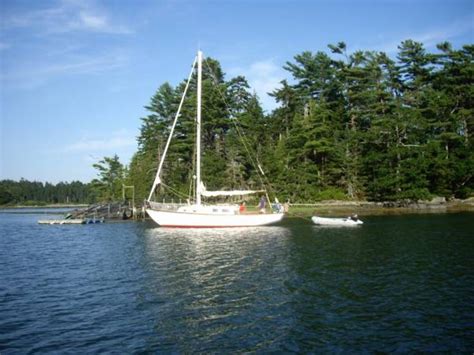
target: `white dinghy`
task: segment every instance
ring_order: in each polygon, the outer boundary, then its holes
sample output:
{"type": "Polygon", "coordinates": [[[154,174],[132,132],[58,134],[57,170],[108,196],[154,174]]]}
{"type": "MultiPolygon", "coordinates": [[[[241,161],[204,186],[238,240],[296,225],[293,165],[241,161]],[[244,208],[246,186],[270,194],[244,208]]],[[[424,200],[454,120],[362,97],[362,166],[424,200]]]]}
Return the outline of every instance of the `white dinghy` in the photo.
{"type": "Polygon", "coordinates": [[[353,226],[362,225],[364,221],[362,221],[355,216],[344,218],[329,218],[316,216],[312,216],[312,220],[316,225],[327,226],[353,226]]]}
{"type": "MultiPolygon", "coordinates": [[[[260,209],[262,213],[241,213],[238,205],[226,204],[205,204],[202,200],[207,197],[226,196],[241,196],[258,193],[266,196],[266,202],[262,204],[271,207],[270,199],[266,190],[241,190],[207,191],[201,179],[201,112],[202,68],[203,59],[202,52],[198,51],[180,103],[163,153],[160,161],[154,182],[147,200],[147,213],[158,225],[166,227],[197,228],[212,228],[258,226],[272,224],[280,221],[284,215],[279,203],[277,208],[271,209],[269,213],[265,212],[265,208],[260,209]],[[188,204],[174,204],[158,203],[151,200],[158,185],[164,186],[161,178],[163,165],[184,100],[193,72],[197,66],[197,110],[195,123],[196,127],[196,157],[195,194],[188,204]]],[[[258,164],[258,170],[263,174],[262,168],[258,164]]]]}

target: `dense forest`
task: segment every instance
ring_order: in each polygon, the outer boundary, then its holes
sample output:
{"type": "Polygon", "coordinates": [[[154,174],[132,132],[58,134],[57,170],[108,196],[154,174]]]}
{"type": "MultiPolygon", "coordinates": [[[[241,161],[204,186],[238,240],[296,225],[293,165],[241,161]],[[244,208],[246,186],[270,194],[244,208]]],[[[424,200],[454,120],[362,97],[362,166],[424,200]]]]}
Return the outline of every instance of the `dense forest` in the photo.
{"type": "MultiPolygon", "coordinates": [[[[400,43],[395,60],[383,52],[365,51],[348,52],[344,42],[329,46],[329,52],[302,52],[283,67],[292,76],[271,94],[280,106],[266,115],[244,77],[226,79],[219,63],[211,58],[206,59],[203,69],[203,179],[208,188],[259,188],[258,168],[264,168],[266,186],[281,199],[289,199],[295,202],[310,202],[323,199],[409,200],[428,199],[434,195],[463,198],[472,194],[474,166],[473,142],[474,116],[474,45],[466,45],[456,50],[448,43],[438,44],[436,53],[428,53],[421,43],[409,40],[400,43]]],[[[128,183],[135,186],[138,196],[144,198],[148,192],[185,84],[184,80],[174,89],[168,82],[161,85],[146,108],[151,113],[142,119],[138,150],[131,161],[127,177],[128,183]]],[[[158,193],[166,197],[188,196],[192,186],[194,147],[192,141],[194,134],[195,98],[192,93],[186,100],[170,150],[162,179],[166,183],[158,193]]]]}
{"type": "MultiPolygon", "coordinates": [[[[474,153],[473,146],[474,112],[474,45],[467,45],[455,50],[448,42],[439,44],[435,53],[428,53],[421,43],[409,40],[400,43],[395,59],[382,52],[368,51],[347,52],[345,43],[330,45],[327,52],[301,52],[283,66],[290,76],[271,94],[280,106],[268,114],[264,112],[256,95],[242,75],[227,80],[218,60],[208,58],[204,61],[203,72],[202,178],[208,189],[261,189],[264,185],[270,195],[296,202],[311,202],[327,199],[346,199],[380,201],[429,199],[434,196],[465,198],[473,195],[474,153]]],[[[6,198],[19,203],[31,200],[51,202],[80,202],[120,199],[123,184],[134,185],[137,202],[147,197],[185,86],[185,80],[175,87],[166,82],[160,86],[146,107],[149,114],[142,118],[137,150],[127,168],[115,157],[106,157],[94,166],[99,176],[89,184],[74,183],[53,185],[39,183],[2,181],[0,185],[1,204],[6,198]]],[[[194,184],[196,93],[196,79],[193,75],[167,158],[156,198],[185,199],[192,195],[194,184]]]]}
{"type": "MultiPolygon", "coordinates": [[[[65,182],[60,182],[56,184],[46,183],[35,181],[30,181],[23,179],[19,181],[5,180],[0,180],[0,205],[35,205],[58,204],[79,204],[92,203],[106,201],[116,201],[122,199],[124,195],[123,186],[127,176],[127,169],[119,162],[119,158],[116,154],[114,157],[106,157],[93,165],[98,174],[97,178],[88,183],[83,183],[79,181],[65,182]]],[[[130,199],[130,194],[125,194],[126,199],[130,199]]]]}
{"type": "Polygon", "coordinates": [[[25,205],[52,204],[72,204],[92,202],[95,198],[91,190],[89,185],[78,181],[74,181],[70,183],[61,182],[57,184],[45,183],[34,181],[33,182],[22,179],[20,181],[4,180],[0,181],[0,205],[16,204],[25,205]]]}

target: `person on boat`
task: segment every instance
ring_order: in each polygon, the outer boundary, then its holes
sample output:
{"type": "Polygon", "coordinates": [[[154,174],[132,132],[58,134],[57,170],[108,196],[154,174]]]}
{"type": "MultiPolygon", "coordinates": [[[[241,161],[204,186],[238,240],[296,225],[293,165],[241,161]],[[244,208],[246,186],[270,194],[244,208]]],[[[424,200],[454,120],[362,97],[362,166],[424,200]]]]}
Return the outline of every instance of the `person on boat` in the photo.
{"type": "Polygon", "coordinates": [[[246,205],[245,201],[242,201],[242,202],[239,207],[239,213],[241,214],[245,213],[246,209],[246,205]]]}
{"type": "Polygon", "coordinates": [[[283,207],[284,213],[288,213],[289,211],[289,203],[290,203],[288,199],[284,204],[283,207]]]}
{"type": "Polygon", "coordinates": [[[265,210],[266,204],[265,198],[266,197],[262,196],[259,202],[258,208],[260,212],[261,213],[263,214],[267,211],[265,210]]]}
{"type": "Polygon", "coordinates": [[[357,222],[358,220],[358,215],[356,214],[352,214],[349,218],[349,219],[354,221],[357,222]]]}
{"type": "Polygon", "coordinates": [[[283,208],[278,199],[275,196],[275,202],[272,206],[272,209],[277,213],[281,213],[283,210],[283,208]]]}

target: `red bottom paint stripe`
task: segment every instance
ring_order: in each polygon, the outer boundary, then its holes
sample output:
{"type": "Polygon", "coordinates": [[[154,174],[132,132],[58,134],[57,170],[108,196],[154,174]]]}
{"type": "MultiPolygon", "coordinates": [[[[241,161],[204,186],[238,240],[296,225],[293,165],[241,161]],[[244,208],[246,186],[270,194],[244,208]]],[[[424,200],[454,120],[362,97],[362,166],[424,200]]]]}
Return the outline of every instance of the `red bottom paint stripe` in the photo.
{"type": "Polygon", "coordinates": [[[257,227],[259,226],[247,225],[241,225],[223,226],[184,226],[166,225],[159,225],[160,227],[173,228],[229,228],[248,227],[257,227]]]}

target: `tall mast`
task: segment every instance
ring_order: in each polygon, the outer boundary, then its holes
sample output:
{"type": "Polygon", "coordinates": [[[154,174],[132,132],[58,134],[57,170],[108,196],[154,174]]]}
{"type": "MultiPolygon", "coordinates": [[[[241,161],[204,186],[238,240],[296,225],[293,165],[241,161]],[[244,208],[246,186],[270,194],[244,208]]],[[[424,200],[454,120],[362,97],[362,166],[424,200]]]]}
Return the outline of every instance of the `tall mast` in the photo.
{"type": "Polygon", "coordinates": [[[197,127],[196,132],[196,192],[196,204],[201,206],[201,142],[201,96],[202,88],[201,84],[202,80],[202,53],[199,49],[197,56],[198,67],[197,80],[197,112],[196,123],[197,127]]]}

